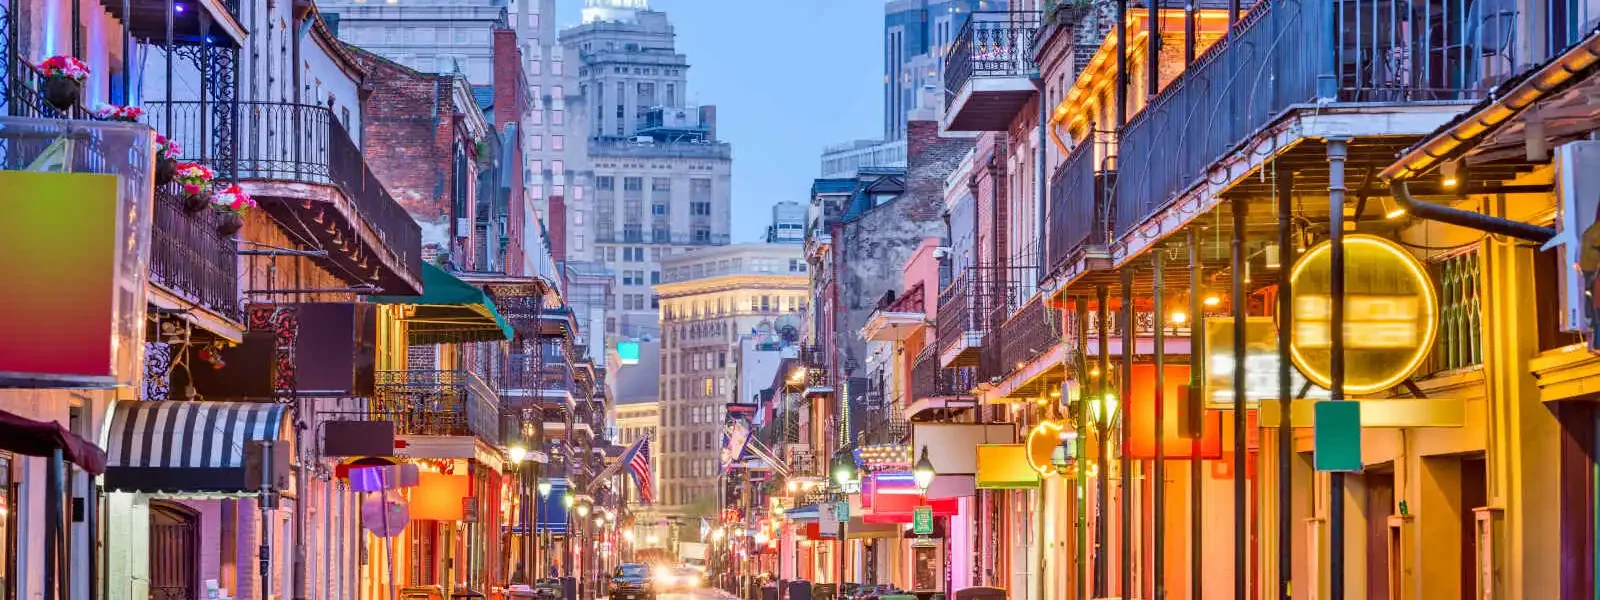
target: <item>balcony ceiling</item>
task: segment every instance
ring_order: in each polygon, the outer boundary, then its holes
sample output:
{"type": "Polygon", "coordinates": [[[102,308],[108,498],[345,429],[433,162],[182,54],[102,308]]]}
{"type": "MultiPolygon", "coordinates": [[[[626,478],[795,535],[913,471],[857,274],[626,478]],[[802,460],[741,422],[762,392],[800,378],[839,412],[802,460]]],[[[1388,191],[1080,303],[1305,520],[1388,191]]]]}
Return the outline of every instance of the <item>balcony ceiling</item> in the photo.
{"type": "Polygon", "coordinates": [[[962,132],[1006,131],[1015,117],[1033,97],[1036,91],[1035,85],[1026,77],[972,77],[955,96],[946,113],[945,131],[962,132]]]}
{"type": "MultiPolygon", "coordinates": [[[[229,11],[228,0],[175,0],[172,30],[174,41],[179,44],[199,44],[203,41],[219,46],[242,46],[247,35],[246,31],[229,11]],[[199,10],[205,10],[210,17],[210,27],[202,27],[199,10]]],[[[164,43],[167,31],[167,0],[130,0],[129,4],[133,17],[130,22],[123,18],[123,0],[102,0],[101,4],[114,19],[125,22],[133,37],[155,43],[164,43]]]]}

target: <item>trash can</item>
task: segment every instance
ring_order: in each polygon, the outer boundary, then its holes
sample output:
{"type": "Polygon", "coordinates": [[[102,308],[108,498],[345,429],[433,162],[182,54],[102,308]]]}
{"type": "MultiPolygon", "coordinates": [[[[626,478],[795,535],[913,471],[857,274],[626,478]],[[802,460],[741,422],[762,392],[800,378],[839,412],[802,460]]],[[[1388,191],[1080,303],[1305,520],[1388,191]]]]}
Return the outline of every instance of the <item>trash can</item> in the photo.
{"type": "Polygon", "coordinates": [[[810,581],[798,580],[789,582],[788,589],[788,600],[812,600],[813,596],[813,587],[810,581]]]}
{"type": "Polygon", "coordinates": [[[775,584],[761,587],[759,599],[763,600],[779,600],[779,589],[775,584]]]}
{"type": "Polygon", "coordinates": [[[1007,600],[1007,591],[1002,588],[984,587],[974,587],[955,591],[955,600],[1007,600]]]}
{"type": "Polygon", "coordinates": [[[580,598],[578,583],[576,577],[564,577],[560,579],[561,583],[561,588],[564,600],[575,600],[580,598]]]}

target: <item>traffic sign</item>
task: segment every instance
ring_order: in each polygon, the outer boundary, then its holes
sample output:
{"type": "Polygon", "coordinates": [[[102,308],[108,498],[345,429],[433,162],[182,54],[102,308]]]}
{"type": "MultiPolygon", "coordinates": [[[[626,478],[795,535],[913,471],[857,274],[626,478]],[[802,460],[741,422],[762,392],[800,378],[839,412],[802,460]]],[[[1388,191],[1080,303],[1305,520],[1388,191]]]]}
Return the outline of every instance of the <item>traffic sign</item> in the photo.
{"type": "Polygon", "coordinates": [[[838,501],[835,506],[835,518],[839,521],[844,522],[850,520],[849,503],[845,501],[838,501]]]}
{"type": "Polygon", "coordinates": [[[931,506],[924,505],[915,508],[913,518],[913,533],[917,535],[931,535],[933,532],[933,514],[931,506]]]}

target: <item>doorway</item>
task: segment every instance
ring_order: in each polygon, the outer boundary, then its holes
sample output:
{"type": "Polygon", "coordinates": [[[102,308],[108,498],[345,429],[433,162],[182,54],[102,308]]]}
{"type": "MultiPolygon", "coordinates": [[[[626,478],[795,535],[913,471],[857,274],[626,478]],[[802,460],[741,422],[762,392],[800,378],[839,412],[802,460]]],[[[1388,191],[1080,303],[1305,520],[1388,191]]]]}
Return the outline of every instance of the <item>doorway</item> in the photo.
{"type": "Polygon", "coordinates": [[[198,535],[199,516],[196,512],[184,506],[164,501],[151,501],[150,506],[149,564],[150,571],[149,592],[151,600],[189,600],[199,597],[198,564],[199,558],[198,535]]]}
{"type": "Polygon", "coordinates": [[[1395,477],[1392,470],[1385,472],[1371,472],[1365,475],[1366,493],[1365,509],[1367,529],[1366,559],[1367,563],[1367,600],[1391,600],[1390,545],[1391,534],[1388,519],[1394,512],[1395,477]]]}

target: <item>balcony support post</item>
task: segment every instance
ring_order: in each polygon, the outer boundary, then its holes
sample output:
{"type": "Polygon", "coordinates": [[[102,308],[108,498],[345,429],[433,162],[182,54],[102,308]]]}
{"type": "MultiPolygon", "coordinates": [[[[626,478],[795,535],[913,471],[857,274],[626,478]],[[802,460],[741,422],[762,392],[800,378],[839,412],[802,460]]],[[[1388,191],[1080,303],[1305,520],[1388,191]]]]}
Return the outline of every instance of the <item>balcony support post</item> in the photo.
{"type": "Polygon", "coordinates": [[[1195,0],[1186,0],[1184,22],[1185,33],[1184,64],[1186,68],[1193,63],[1196,57],[1196,11],[1195,0]]]}
{"type": "MultiPolygon", "coordinates": [[[[164,108],[164,130],[166,135],[175,138],[177,133],[173,130],[174,82],[173,72],[174,22],[175,0],[167,0],[165,10],[165,36],[163,48],[165,63],[165,87],[163,100],[164,108]]],[[[123,18],[131,20],[131,13],[125,12],[123,18]]]]}
{"type": "MultiPolygon", "coordinates": [[[[1160,47],[1162,41],[1160,37],[1161,28],[1160,24],[1162,4],[1161,0],[1150,0],[1150,10],[1146,25],[1147,34],[1147,86],[1146,93],[1147,105],[1153,104],[1154,99],[1160,88],[1160,47]]],[[[1158,325],[1160,320],[1158,311],[1158,325]]]]}
{"type": "Polygon", "coordinates": [[[1153,525],[1152,529],[1153,551],[1153,599],[1165,599],[1165,542],[1164,537],[1166,529],[1165,508],[1166,502],[1164,434],[1165,430],[1165,379],[1164,375],[1165,361],[1164,344],[1165,340],[1166,316],[1164,289],[1165,249],[1158,248],[1152,253],[1153,279],[1153,301],[1156,323],[1154,334],[1154,357],[1155,373],[1154,406],[1155,456],[1153,466],[1153,525]]]}
{"type": "MultiPolygon", "coordinates": [[[[1084,475],[1087,471],[1081,462],[1078,469],[1076,504],[1077,510],[1075,560],[1077,567],[1073,598],[1084,598],[1085,582],[1088,578],[1087,541],[1087,513],[1085,501],[1088,497],[1088,481],[1084,475]]],[[[1076,332],[1074,343],[1079,359],[1087,357],[1088,329],[1088,298],[1080,297],[1074,301],[1076,332]]],[[[1083,417],[1088,414],[1089,392],[1087,381],[1083,381],[1077,410],[1080,425],[1086,421],[1083,417]]],[[[1075,457],[1087,457],[1087,436],[1081,434],[1085,428],[1080,427],[1080,435],[1077,436],[1075,457]]]]}
{"type": "MultiPolygon", "coordinates": [[[[1127,21],[1128,0],[1117,0],[1115,7],[1116,19],[1117,60],[1116,64],[1114,126],[1115,134],[1120,138],[1127,121],[1127,101],[1129,77],[1127,59],[1128,50],[1127,45],[1128,40],[1127,21]]],[[[1105,310],[1103,304],[1101,310],[1105,310]]]]}
{"type": "MultiPolygon", "coordinates": [[[[1135,466],[1129,459],[1125,444],[1128,438],[1127,418],[1114,419],[1118,432],[1118,439],[1120,474],[1120,509],[1121,525],[1120,542],[1119,595],[1124,598],[1134,598],[1132,587],[1133,559],[1133,470],[1135,466]]],[[[1134,305],[1133,290],[1134,269],[1130,265],[1121,272],[1121,306],[1123,314],[1121,360],[1118,379],[1119,389],[1117,393],[1124,407],[1120,411],[1126,415],[1126,403],[1130,398],[1133,359],[1136,343],[1136,313],[1134,305]]]]}
{"type": "MultiPolygon", "coordinates": [[[[1108,542],[1108,524],[1106,518],[1107,495],[1109,487],[1108,436],[1111,428],[1101,419],[1097,433],[1097,460],[1106,467],[1098,469],[1098,491],[1096,499],[1096,537],[1094,557],[1095,569],[1093,597],[1102,598],[1107,596],[1108,564],[1106,554],[1108,542]]],[[[1108,311],[1109,291],[1106,285],[1100,285],[1096,288],[1098,332],[1098,398],[1102,399],[1111,391],[1108,383],[1110,370],[1109,355],[1109,340],[1110,316],[1108,311]]]]}
{"type": "MultiPolygon", "coordinates": [[[[1330,353],[1330,401],[1344,401],[1345,351],[1344,329],[1345,309],[1344,205],[1346,196],[1345,170],[1349,139],[1345,138],[1330,138],[1326,141],[1329,167],[1330,232],[1331,249],[1330,298],[1330,327],[1332,331],[1330,353]]],[[[1329,570],[1331,600],[1343,600],[1345,588],[1344,570],[1345,532],[1345,486],[1344,473],[1336,471],[1330,473],[1331,482],[1329,570]]]]}
{"type": "MultiPolygon", "coordinates": [[[[1190,380],[1187,397],[1183,399],[1191,410],[1203,406],[1203,399],[1196,398],[1204,393],[1205,338],[1204,289],[1204,269],[1201,257],[1200,240],[1196,229],[1191,227],[1186,230],[1190,276],[1190,332],[1190,380]]],[[[1203,478],[1202,461],[1198,459],[1202,435],[1194,435],[1191,443],[1190,476],[1190,580],[1189,584],[1190,600],[1200,600],[1203,563],[1200,545],[1202,534],[1202,509],[1203,495],[1199,483],[1203,478]]],[[[1201,429],[1190,434],[1203,433],[1203,415],[1191,414],[1201,429]]]]}
{"type": "MultiPolygon", "coordinates": [[[[1280,277],[1278,284],[1278,395],[1283,408],[1280,412],[1277,441],[1278,479],[1277,551],[1278,588],[1277,597],[1283,600],[1289,600],[1291,575],[1293,571],[1292,554],[1292,462],[1293,430],[1290,416],[1294,392],[1292,388],[1292,364],[1290,356],[1290,334],[1293,330],[1292,289],[1289,277],[1280,277]]],[[[1293,237],[1292,193],[1294,172],[1275,172],[1276,186],[1278,241],[1282,265],[1292,265],[1297,258],[1293,237]]]]}
{"type": "Polygon", "coordinates": [[[1247,268],[1245,231],[1247,208],[1247,198],[1237,196],[1230,199],[1232,214],[1232,246],[1231,266],[1232,292],[1230,300],[1233,322],[1233,354],[1235,361],[1233,372],[1233,520],[1234,538],[1233,591],[1235,600],[1247,600],[1247,573],[1246,504],[1247,500],[1246,463],[1246,375],[1241,359],[1246,355],[1247,311],[1245,272],[1247,268]]]}
{"type": "MultiPolygon", "coordinates": [[[[121,39],[122,65],[123,83],[120,98],[120,105],[127,106],[132,104],[131,91],[133,87],[132,82],[136,80],[132,73],[132,61],[131,57],[132,47],[132,38],[131,27],[124,21],[121,39]]],[[[122,15],[131,15],[131,0],[122,0],[122,15]]]]}

